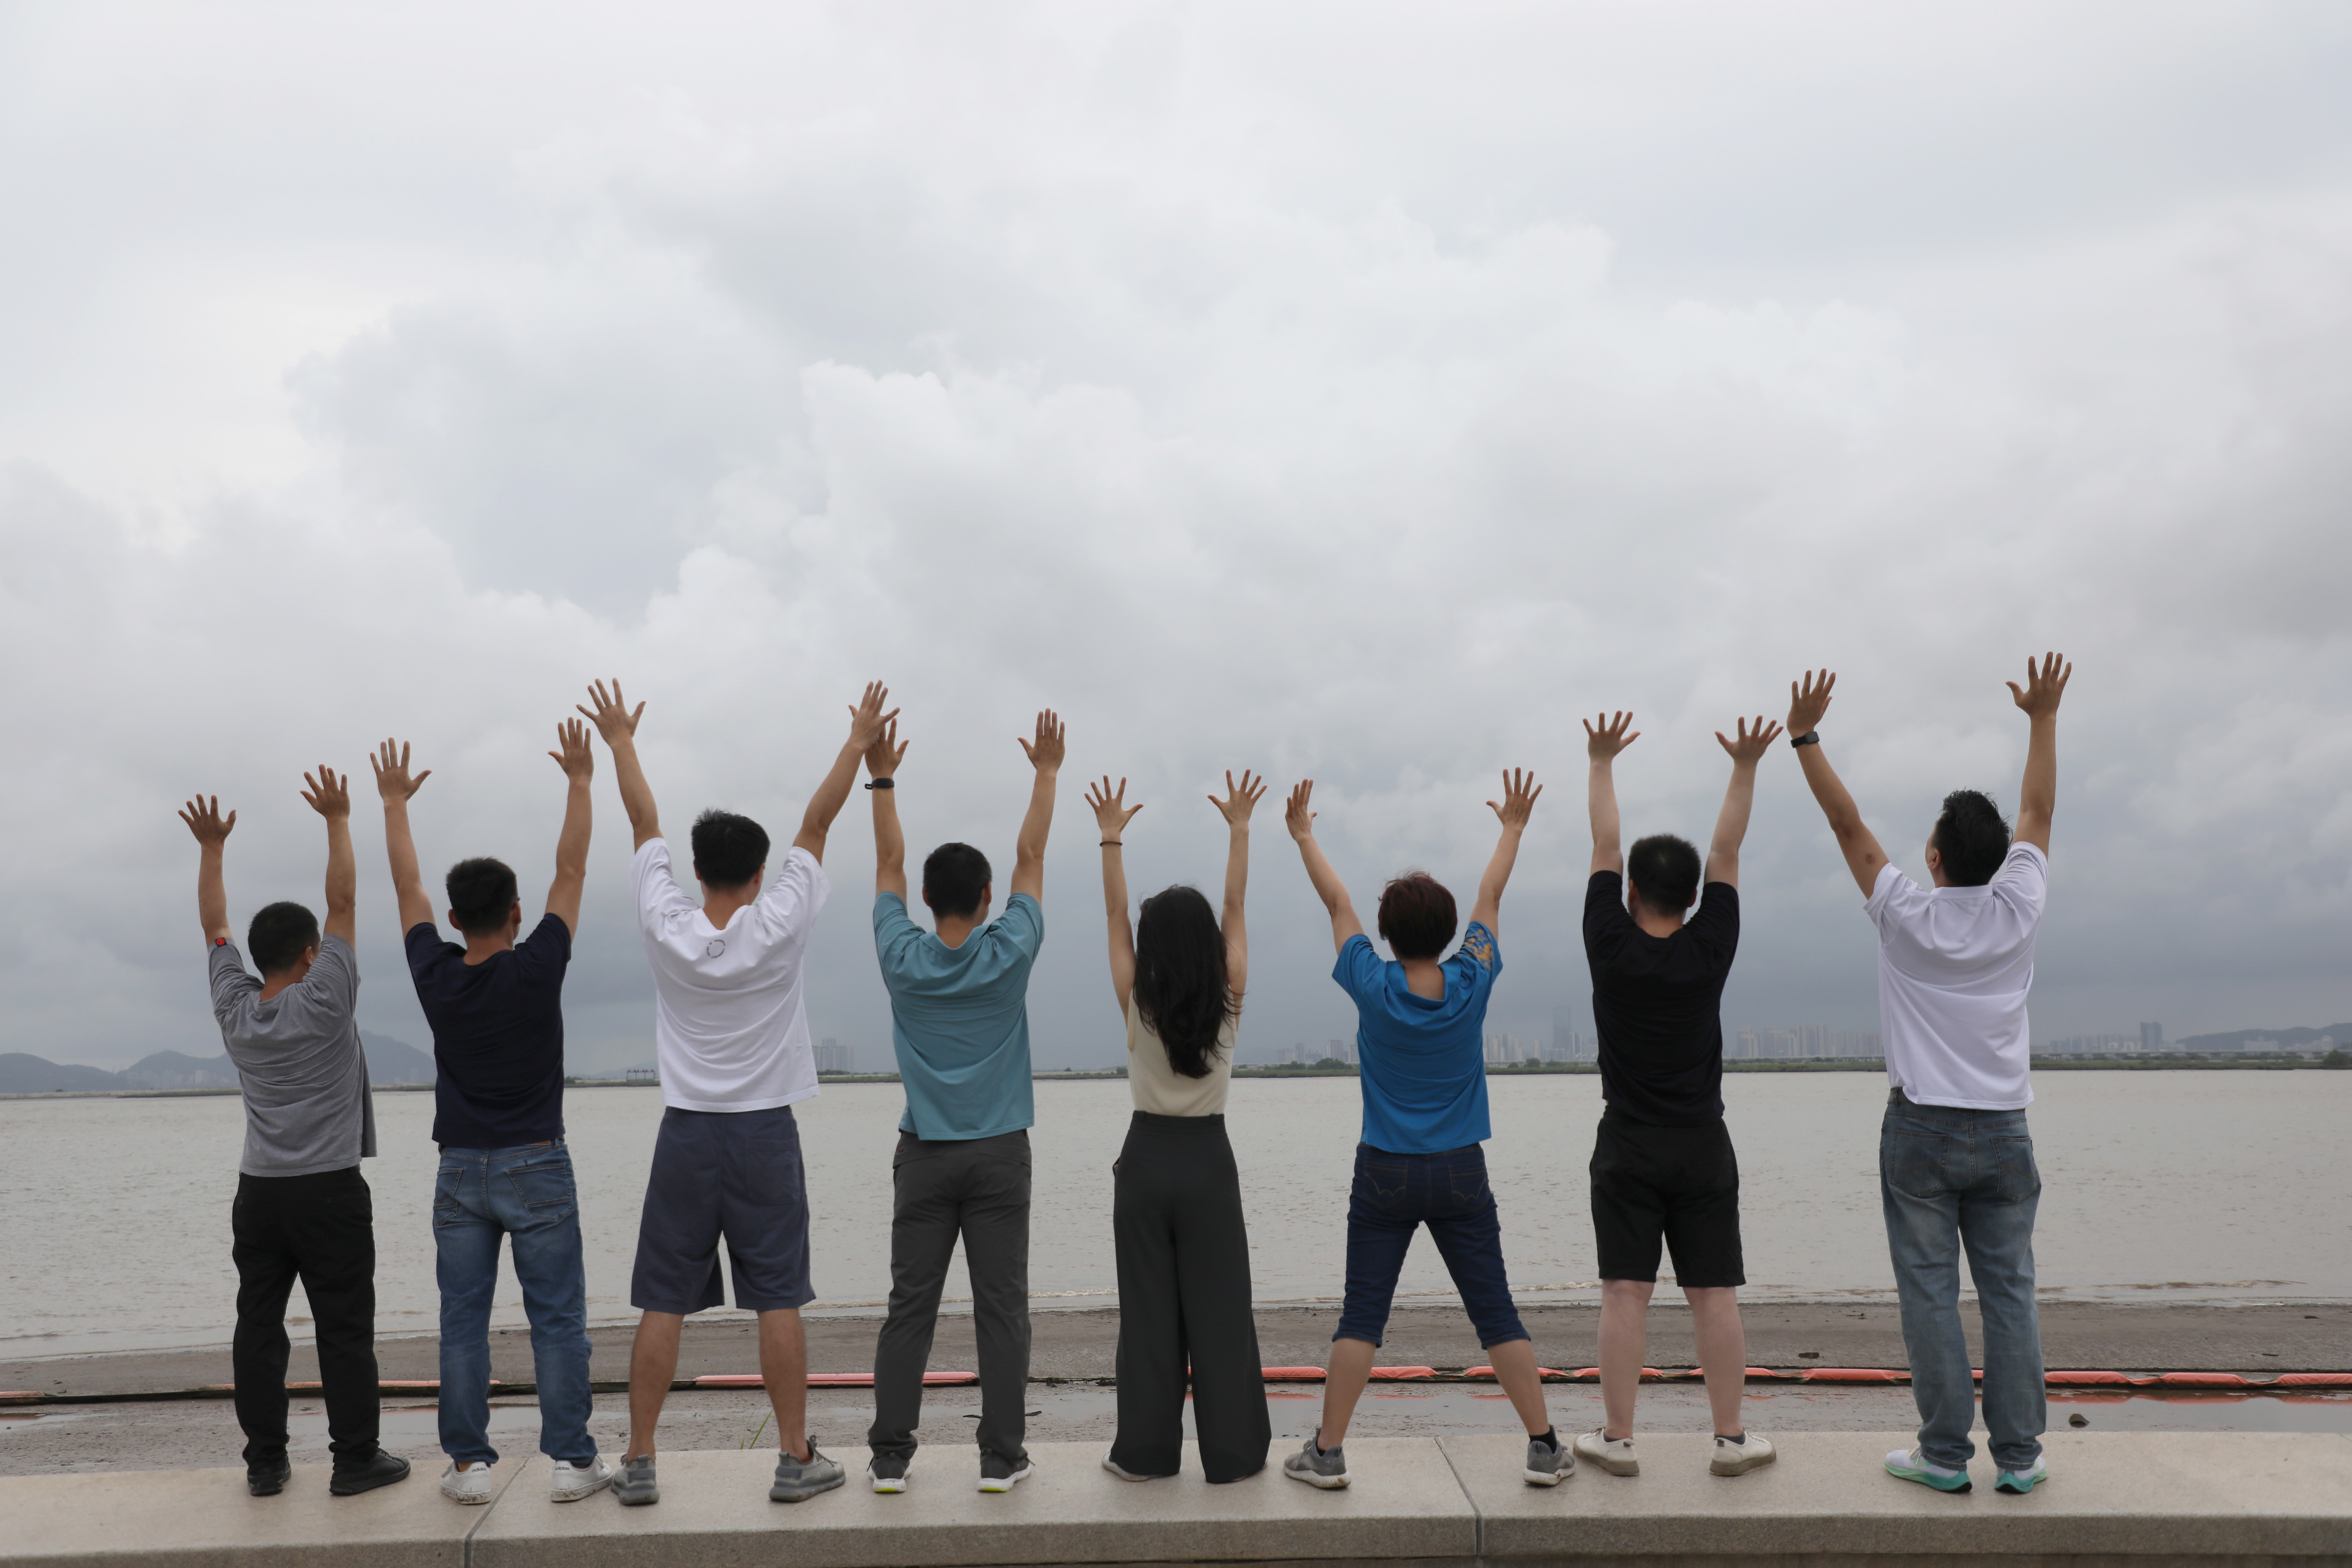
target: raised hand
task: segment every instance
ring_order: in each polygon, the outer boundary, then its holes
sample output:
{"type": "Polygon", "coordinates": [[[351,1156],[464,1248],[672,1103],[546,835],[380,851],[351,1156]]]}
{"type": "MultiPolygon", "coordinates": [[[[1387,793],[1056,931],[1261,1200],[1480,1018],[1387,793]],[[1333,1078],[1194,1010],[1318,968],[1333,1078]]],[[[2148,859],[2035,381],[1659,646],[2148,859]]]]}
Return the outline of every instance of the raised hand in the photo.
{"type": "Polygon", "coordinates": [[[851,720],[850,745],[862,753],[870,752],[885,732],[885,729],[897,716],[899,710],[882,710],[889,692],[882,682],[868,682],[860,702],[850,707],[851,720]]]}
{"type": "Polygon", "coordinates": [[[1018,741],[1032,764],[1041,771],[1058,771],[1066,753],[1066,727],[1052,710],[1040,711],[1037,718],[1034,741],[1025,740],[1018,741]]]}
{"type": "Polygon", "coordinates": [[[2017,707],[2034,720],[2055,715],[2072,673],[2072,667],[2059,653],[2045,653],[2038,672],[2033,659],[2029,656],[2027,662],[2027,683],[2021,689],[2015,681],[2007,682],[2017,707]]]}
{"type": "Polygon", "coordinates": [[[589,690],[595,708],[576,704],[578,712],[592,721],[609,747],[614,746],[619,740],[633,737],[646,705],[641,701],[633,711],[627,708],[619,680],[615,677],[608,696],[604,680],[594,681],[589,690]]]}
{"type": "Polygon", "coordinates": [[[1091,784],[1087,787],[1086,799],[1095,812],[1102,839],[1109,844],[1120,841],[1125,826],[1144,807],[1140,801],[1131,807],[1125,806],[1123,796],[1128,783],[1122,776],[1115,793],[1106,773],[1098,786],[1091,784]]]}
{"type": "Polygon", "coordinates": [[[1529,819],[1534,803],[1543,787],[1537,784],[1531,772],[1511,768],[1503,772],[1504,799],[1499,803],[1491,800],[1486,803],[1496,813],[1506,829],[1522,829],[1529,819]]]}
{"type": "Polygon", "coordinates": [[[381,797],[386,803],[409,800],[430,774],[431,769],[411,776],[409,773],[410,746],[405,742],[398,742],[387,738],[370,758],[381,797]]]}
{"type": "Polygon", "coordinates": [[[1267,787],[1264,780],[1244,768],[1241,782],[1237,786],[1229,769],[1225,773],[1226,797],[1222,800],[1213,795],[1207,797],[1232,827],[1239,827],[1246,826],[1255,806],[1265,795],[1267,787]]]}
{"type": "Polygon", "coordinates": [[[1312,823],[1318,814],[1309,809],[1314,781],[1309,778],[1298,784],[1290,794],[1286,807],[1286,826],[1295,840],[1304,841],[1313,838],[1312,823]]]}
{"type": "Polygon", "coordinates": [[[321,816],[331,820],[349,817],[350,805],[347,775],[339,775],[321,763],[315,778],[307,771],[304,775],[305,789],[301,792],[304,801],[321,816]]]}
{"type": "Polygon", "coordinates": [[[898,741],[896,710],[883,720],[874,740],[867,746],[865,758],[869,775],[876,779],[893,777],[910,742],[898,741]]]}
{"type": "Polygon", "coordinates": [[[588,727],[575,718],[559,721],[557,733],[561,749],[548,753],[559,765],[567,777],[575,783],[587,784],[593,775],[593,752],[589,742],[588,727]]]}
{"type": "Polygon", "coordinates": [[[208,798],[200,795],[186,803],[177,814],[201,845],[216,846],[224,842],[233,829],[236,819],[236,813],[232,809],[224,819],[220,813],[216,795],[208,798]]]}
{"type": "Polygon", "coordinates": [[[1588,755],[1592,762],[1609,762],[1640,737],[1640,731],[1629,731],[1633,716],[1630,710],[1598,717],[1596,721],[1585,721],[1584,725],[1588,737],[1588,755]]]}
{"type": "Polygon", "coordinates": [[[1760,760],[1774,741],[1783,732],[1780,725],[1759,715],[1755,718],[1752,733],[1746,720],[1736,721],[1738,739],[1726,737],[1721,731],[1715,732],[1718,742],[1738,765],[1752,765],[1760,760]]]}
{"type": "Polygon", "coordinates": [[[1801,736],[1816,730],[1830,705],[1836,675],[1832,670],[1806,671],[1801,687],[1796,682],[1791,682],[1791,701],[1787,721],[1787,731],[1793,736],[1801,736]]]}

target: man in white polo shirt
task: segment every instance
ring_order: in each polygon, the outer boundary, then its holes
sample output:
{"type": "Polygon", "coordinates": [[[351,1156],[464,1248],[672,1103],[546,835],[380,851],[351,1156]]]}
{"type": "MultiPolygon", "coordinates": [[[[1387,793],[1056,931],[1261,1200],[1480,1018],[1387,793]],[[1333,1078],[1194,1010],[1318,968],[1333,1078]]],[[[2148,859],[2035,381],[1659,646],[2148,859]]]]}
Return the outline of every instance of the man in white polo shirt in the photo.
{"type": "Polygon", "coordinates": [[[1891,864],[1822,752],[1818,732],[1836,677],[1827,670],[1793,684],[1788,732],[1878,931],[1883,1039],[1891,1088],[1880,1149],[1882,1198],[1920,1429],[1916,1447],[1887,1456],[1888,1473],[1945,1492],[1968,1492],[1974,1399],[1970,1360],[1958,1310],[1958,1258],[1964,1247],[1984,1322],[1983,1411],[2000,1491],[2022,1495],[2048,1478],[2041,1449],[2047,1412],[2034,1291],[2032,1235],[2041,1186],[2024,1109],[2032,1102],[2027,1005],[2045,890],[2056,783],[2055,718],[2072,668],[2053,652],[2009,689],[2031,723],[2014,839],[1990,798],[1972,789],[1950,793],[1925,848],[1933,888],[1924,889],[1891,864]]]}
{"type": "Polygon", "coordinates": [[[875,682],[852,711],[850,736],[810,801],[797,835],[772,880],[766,878],[769,838],[759,824],[734,813],[705,811],[690,837],[698,896],[679,886],[633,738],[644,705],[629,710],[615,681],[609,696],[598,681],[593,709],[582,707],[607,742],[636,847],[631,879],[641,937],[656,982],[656,1044],[665,1105],[643,1209],[630,1300],[643,1313],[631,1354],[630,1433],[614,1496],[627,1506],[657,1502],[654,1432],[677,1366],[684,1317],[722,1303],[719,1243],[725,1240],[736,1307],[758,1312],[761,1365],[781,1449],[769,1498],[795,1503],[843,1484],[843,1467],[815,1450],[805,1431],[806,1349],[798,1309],[814,1298],[808,1269],[808,1210],[800,1143],[791,1105],[819,1092],[803,1005],[803,963],[814,921],[830,889],[821,861],[831,824],[848,797],[864,754],[884,731],[886,690],[875,682]]]}

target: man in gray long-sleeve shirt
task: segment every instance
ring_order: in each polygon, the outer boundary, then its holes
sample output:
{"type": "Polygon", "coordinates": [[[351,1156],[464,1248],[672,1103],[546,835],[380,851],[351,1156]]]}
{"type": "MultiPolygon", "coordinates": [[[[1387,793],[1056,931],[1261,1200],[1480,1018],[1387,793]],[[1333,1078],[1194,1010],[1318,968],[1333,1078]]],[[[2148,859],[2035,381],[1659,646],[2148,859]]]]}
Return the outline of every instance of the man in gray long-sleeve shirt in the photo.
{"type": "Polygon", "coordinates": [[[377,1152],[366,1065],[356,1026],[355,874],[346,778],[323,767],[305,779],[304,799],[326,820],[329,839],[324,937],[310,910],[290,901],[268,905],[253,917],[247,940],[262,978],[251,976],[232,940],[223,874],[223,852],[236,815],[221,816],[216,798],[191,800],[180,815],[200,844],[199,914],[207,938],[214,1012],[241,1082],[247,1124],[232,1226],[239,1285],[233,1355],[236,1412],[246,1437],[248,1490],[255,1496],[277,1495],[289,1479],[286,1307],[298,1277],[310,1305],[334,1460],[330,1491],[349,1496],[405,1478],[409,1462],[381,1449],[374,1332],[373,1202],[358,1162],[377,1152]]]}

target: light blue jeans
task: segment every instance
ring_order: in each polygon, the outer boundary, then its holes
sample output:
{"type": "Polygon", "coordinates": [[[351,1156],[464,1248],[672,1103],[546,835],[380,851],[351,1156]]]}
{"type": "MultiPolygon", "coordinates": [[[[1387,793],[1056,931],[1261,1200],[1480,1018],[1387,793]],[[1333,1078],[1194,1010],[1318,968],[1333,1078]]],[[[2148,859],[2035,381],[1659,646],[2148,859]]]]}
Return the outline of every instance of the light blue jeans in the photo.
{"type": "Polygon", "coordinates": [[[502,1238],[511,1238],[512,1261],[530,1321],[541,1424],[541,1450],[551,1458],[583,1464],[597,1453],[586,1426],[593,1408],[583,1253],[573,1173],[566,1145],[560,1141],[494,1151],[442,1148],[432,1211],[441,1303],[439,1422],[442,1447],[453,1462],[494,1463],[499,1455],[488,1437],[489,1370],[488,1323],[502,1238]]]}
{"type": "Polygon", "coordinates": [[[2046,1422],[2044,1372],[2038,1332],[2032,1237],[2041,1184],[2024,1111],[1969,1110],[1912,1103],[1896,1089],[1884,1116],[1880,1157],[1883,1204],[1916,1405],[1922,1419],[1917,1447],[1928,1462],[1948,1468],[1964,1468],[1976,1451],[1969,1434],[1975,1411],[1970,1360],[1959,1314],[1958,1256],[1964,1247],[1981,1310],[1984,1348],[1982,1402],[1990,1453],[2001,1470],[2028,1471],[2040,1456],[2046,1422]]]}

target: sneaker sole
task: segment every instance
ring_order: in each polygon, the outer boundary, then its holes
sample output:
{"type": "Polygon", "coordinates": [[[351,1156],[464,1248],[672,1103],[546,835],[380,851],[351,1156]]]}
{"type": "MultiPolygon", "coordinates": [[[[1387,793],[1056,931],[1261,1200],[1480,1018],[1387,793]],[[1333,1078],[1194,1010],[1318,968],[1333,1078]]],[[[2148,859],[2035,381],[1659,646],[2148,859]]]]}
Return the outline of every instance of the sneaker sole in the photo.
{"type": "Polygon", "coordinates": [[[796,1504],[845,1485],[845,1473],[816,1486],[796,1489],[772,1488],[769,1494],[770,1501],[796,1504]]]}
{"type": "Polygon", "coordinates": [[[1710,1472],[1717,1476],[1728,1478],[1743,1475],[1775,1462],[1777,1457],[1775,1453],[1758,1457],[1749,1457],[1728,1461],[1719,1458],[1710,1460],[1710,1472]]]}
{"type": "MultiPolygon", "coordinates": [[[[461,1494],[444,1488],[440,1494],[454,1503],[466,1506],[486,1506],[493,1500],[492,1495],[488,1493],[478,1495],[461,1494]]],[[[555,1500],[564,1500],[559,1498],[555,1500]]]]}
{"type": "Polygon", "coordinates": [[[1885,1472],[1898,1479],[1952,1495],[1967,1494],[1972,1490],[1972,1481],[1964,1473],[1954,1482],[1948,1483],[1917,1471],[1900,1470],[1889,1466],[1885,1472]]]}
{"type": "Polygon", "coordinates": [[[1347,1488],[1350,1479],[1344,1473],[1335,1476],[1324,1476],[1312,1473],[1305,1473],[1286,1468],[1284,1473],[1291,1479],[1301,1481],[1321,1489],[1336,1489],[1347,1488]]]}
{"type": "Polygon", "coordinates": [[[551,1502],[562,1503],[581,1500],[610,1488],[614,1483],[614,1478],[609,1475],[593,1482],[583,1489],[570,1489],[560,1491],[551,1489],[551,1502]]]}
{"type": "Polygon", "coordinates": [[[1547,1472],[1528,1468],[1523,1470],[1523,1479],[1529,1485],[1547,1487],[1557,1486],[1573,1474],[1572,1469],[1547,1472]]]}
{"type": "Polygon", "coordinates": [[[908,1489],[907,1478],[883,1478],[876,1477],[871,1479],[871,1490],[877,1495],[894,1495],[905,1492],[908,1489]]]}
{"type": "Polygon", "coordinates": [[[1637,1476],[1640,1472],[1639,1459],[1616,1459],[1605,1454],[1587,1452],[1577,1453],[1575,1457],[1581,1462],[1592,1464],[1612,1476],[1626,1477],[1637,1476]]]}
{"type": "Polygon", "coordinates": [[[1003,1478],[983,1478],[979,1481],[977,1489],[982,1493],[1000,1494],[1011,1491],[1018,1482],[1027,1478],[1032,1473],[1033,1466],[1026,1464],[1009,1476],[1003,1478]]]}
{"type": "Polygon", "coordinates": [[[611,1489],[616,1500],[623,1506],[637,1507],[653,1505],[659,1501],[659,1494],[657,1488],[650,1489],[641,1496],[625,1490],[618,1485],[614,1485],[611,1489]]]}
{"type": "Polygon", "coordinates": [[[2030,1494],[2039,1484],[2045,1484],[2048,1479],[2046,1475],[2038,1479],[2013,1485],[2008,1476],[2004,1475],[1996,1481],[1994,1489],[1998,1492],[2014,1496],[2024,1496],[2030,1494]]]}

